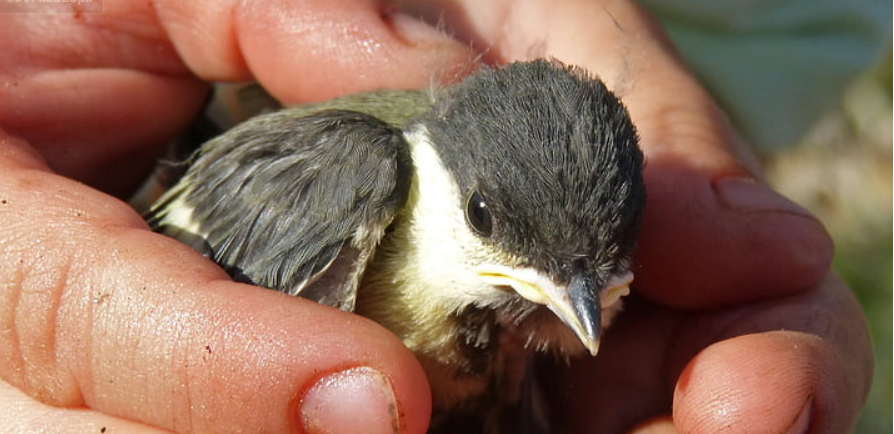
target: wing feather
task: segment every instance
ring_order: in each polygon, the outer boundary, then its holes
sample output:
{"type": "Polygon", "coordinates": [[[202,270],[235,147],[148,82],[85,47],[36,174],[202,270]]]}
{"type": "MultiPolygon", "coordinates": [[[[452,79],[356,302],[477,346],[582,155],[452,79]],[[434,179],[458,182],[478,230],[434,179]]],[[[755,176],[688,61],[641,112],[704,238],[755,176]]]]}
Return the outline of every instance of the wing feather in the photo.
{"type": "Polygon", "coordinates": [[[192,159],[189,169],[177,185],[158,201],[146,219],[157,230],[208,250],[207,254],[237,279],[295,295],[300,295],[346,310],[352,310],[360,278],[384,232],[406,200],[411,167],[409,152],[401,131],[370,115],[344,110],[327,110],[309,115],[286,110],[250,120],[204,145],[192,159]],[[205,244],[195,242],[196,237],[203,239],[205,244]]]}

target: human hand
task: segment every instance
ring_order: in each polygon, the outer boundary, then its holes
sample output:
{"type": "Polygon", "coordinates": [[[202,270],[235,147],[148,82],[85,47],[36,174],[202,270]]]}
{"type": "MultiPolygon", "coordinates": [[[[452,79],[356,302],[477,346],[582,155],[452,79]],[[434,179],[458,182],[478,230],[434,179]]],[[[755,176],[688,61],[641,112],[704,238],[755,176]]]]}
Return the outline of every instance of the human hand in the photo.
{"type": "MultiPolygon", "coordinates": [[[[364,433],[390,428],[382,397],[393,393],[403,432],[422,432],[428,415],[428,395],[419,366],[393,336],[362,319],[269,292],[231,283],[217,268],[179,244],[150,233],[134,212],[112,198],[47,172],[47,167],[112,192],[131,187],[159,145],[183,126],[201,103],[205,88],[191,73],[209,81],[256,78],[284,102],[306,101],[380,87],[415,87],[461,75],[474,67],[467,40],[491,63],[544,55],[589,68],[620,92],[640,130],[648,162],[649,203],[641,245],[637,287],[642,298],[607,336],[600,359],[575,365],[567,374],[581,384],[596,381],[614,397],[582,394],[567,415],[571,427],[627,428],[645,418],[670,412],[673,385],[686,362],[694,380],[701,367],[723,367],[742,376],[752,372],[735,353],[750,349],[760,361],[779,367],[784,383],[713,383],[691,380],[672,405],[679,429],[714,430],[759,415],[782,432],[812,396],[814,429],[835,432],[852,421],[866,388],[868,345],[862,318],[846,288],[825,277],[832,248],[820,224],[757,183],[729,178],[759,176],[759,171],[705,92],[685,71],[644,14],[626,3],[569,2],[540,10],[538,4],[458,3],[444,15],[455,40],[405,16],[381,12],[372,2],[242,3],[160,1],[152,5],[126,1],[107,5],[103,15],[7,16],[1,31],[21,35],[38,28],[45,32],[3,53],[6,85],[0,101],[0,125],[15,136],[0,142],[2,207],[3,322],[8,325],[0,352],[8,357],[0,367],[3,401],[23,429],[48,423],[71,428],[127,427],[127,431],[290,431],[307,416],[321,424],[345,410],[349,421],[364,420],[364,433]],[[654,353],[656,329],[677,339],[666,348],[674,354],[626,375],[617,387],[604,387],[600,363],[654,353]],[[329,394],[318,378],[362,366],[378,371],[329,394]],[[301,414],[301,396],[311,388],[330,412],[301,414]],[[769,394],[791,405],[766,408],[750,405],[769,394]],[[364,398],[345,400],[353,385],[371,385],[364,398]],[[393,390],[376,391],[383,375],[393,390]],[[709,404],[726,404],[726,417],[709,404]],[[747,331],[763,333],[720,341],[747,331]],[[109,104],[125,95],[130,104],[109,104]],[[781,327],[806,333],[775,333],[781,327]],[[726,325],[718,333],[697,333],[726,325]]],[[[435,3],[402,6],[436,19],[435,3]]]]}
{"type": "MultiPolygon", "coordinates": [[[[390,432],[399,423],[402,433],[424,432],[430,410],[430,396],[422,370],[410,352],[391,333],[365,319],[274,292],[233,283],[219,268],[181,244],[149,231],[139,215],[121,201],[69,178],[85,182],[109,192],[124,193],[137,184],[164,143],[191,121],[208,92],[203,80],[241,80],[256,75],[283,95],[282,86],[301,82],[294,62],[283,70],[273,59],[297,58],[331,69],[327,62],[308,60],[324,43],[317,39],[306,49],[294,50],[296,41],[312,40],[287,19],[270,21],[275,10],[315,18],[314,9],[262,3],[119,2],[107,2],[103,14],[42,14],[0,15],[0,34],[12,42],[2,51],[0,99],[0,250],[0,322],[0,413],[4,429],[21,432],[299,432],[390,432]]],[[[422,39],[402,39],[378,22],[380,16],[367,8],[359,12],[377,23],[342,23],[345,61],[368,70],[366,84],[418,68],[418,77],[402,75],[405,87],[425,86],[429,77],[419,61],[431,57],[431,71],[467,65],[468,50],[447,40],[427,42],[419,30],[409,30],[422,39]],[[363,59],[360,43],[374,50],[381,39],[382,58],[363,59]]],[[[327,88],[331,94],[352,90],[334,81],[327,88]]],[[[282,97],[296,98],[307,90],[282,97]]]]}
{"type": "Polygon", "coordinates": [[[836,433],[852,430],[871,378],[871,351],[864,317],[848,287],[828,270],[833,247],[822,227],[809,213],[764,186],[761,171],[754,157],[709,96],[684,68],[657,25],[640,9],[626,2],[569,2],[544,6],[529,2],[512,9],[502,22],[475,22],[472,17],[487,17],[495,14],[453,11],[454,16],[470,17],[457,28],[458,35],[475,35],[477,45],[490,47],[486,55],[498,62],[527,57],[531,46],[566,62],[586,66],[619,92],[641,134],[646,160],[648,201],[637,261],[635,295],[607,335],[598,358],[578,360],[565,370],[554,394],[555,406],[567,432],[729,433],[749,432],[836,433]]]}

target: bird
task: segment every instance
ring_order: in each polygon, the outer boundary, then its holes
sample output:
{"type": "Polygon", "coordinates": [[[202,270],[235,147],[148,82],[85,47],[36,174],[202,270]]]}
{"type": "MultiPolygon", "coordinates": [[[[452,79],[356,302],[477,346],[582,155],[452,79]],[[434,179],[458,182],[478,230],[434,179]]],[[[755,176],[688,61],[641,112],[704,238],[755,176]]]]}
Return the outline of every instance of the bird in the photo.
{"type": "Polygon", "coordinates": [[[645,207],[644,160],[636,129],[624,104],[601,80],[584,69],[552,59],[537,59],[481,68],[454,85],[418,90],[377,90],[284,109],[257,116],[204,143],[182,165],[183,176],[150,209],[146,218],[154,230],[181,240],[217,262],[233,279],[305,298],[372,319],[398,336],[420,361],[432,388],[432,429],[477,424],[481,432],[501,432],[493,408],[519,404],[527,355],[545,353],[568,359],[598,352],[602,333],[617,314],[633,279],[633,257],[645,207]]]}

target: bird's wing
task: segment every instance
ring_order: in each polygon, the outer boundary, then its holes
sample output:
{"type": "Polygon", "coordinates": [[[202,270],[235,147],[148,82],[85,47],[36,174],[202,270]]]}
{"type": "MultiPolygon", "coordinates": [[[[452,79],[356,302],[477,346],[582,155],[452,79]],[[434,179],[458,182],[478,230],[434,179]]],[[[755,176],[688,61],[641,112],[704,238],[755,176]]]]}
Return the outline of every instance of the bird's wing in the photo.
{"type": "Polygon", "coordinates": [[[285,110],[250,120],[206,144],[192,157],[188,171],[178,184],[155,204],[146,219],[153,228],[198,248],[226,269],[236,279],[307,298],[348,311],[353,310],[359,280],[376,246],[406,199],[411,171],[409,151],[399,130],[372,116],[352,111],[330,110],[310,114],[285,110]]]}

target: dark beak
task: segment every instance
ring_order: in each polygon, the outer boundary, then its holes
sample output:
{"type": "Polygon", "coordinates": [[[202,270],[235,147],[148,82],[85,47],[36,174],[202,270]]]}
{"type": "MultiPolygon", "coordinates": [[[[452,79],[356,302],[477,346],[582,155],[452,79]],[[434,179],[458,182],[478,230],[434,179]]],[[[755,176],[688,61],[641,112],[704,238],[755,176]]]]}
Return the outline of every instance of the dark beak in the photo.
{"type": "Polygon", "coordinates": [[[599,348],[601,331],[601,304],[598,291],[592,278],[576,273],[570,280],[567,290],[571,314],[566,316],[559,315],[565,324],[571,328],[583,344],[594,357],[597,353],[599,348]]]}

